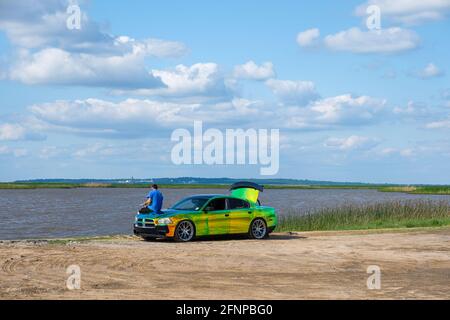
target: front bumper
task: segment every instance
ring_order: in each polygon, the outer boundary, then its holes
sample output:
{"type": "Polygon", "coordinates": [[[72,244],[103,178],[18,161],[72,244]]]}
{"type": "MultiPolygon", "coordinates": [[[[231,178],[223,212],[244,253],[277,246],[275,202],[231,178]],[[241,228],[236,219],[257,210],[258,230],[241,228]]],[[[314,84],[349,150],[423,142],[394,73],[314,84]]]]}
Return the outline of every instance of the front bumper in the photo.
{"type": "Polygon", "coordinates": [[[163,226],[145,227],[141,227],[134,225],[134,226],[133,230],[135,235],[139,236],[148,237],[156,237],[154,238],[162,237],[166,237],[169,232],[170,231],[168,226],[163,226]]]}

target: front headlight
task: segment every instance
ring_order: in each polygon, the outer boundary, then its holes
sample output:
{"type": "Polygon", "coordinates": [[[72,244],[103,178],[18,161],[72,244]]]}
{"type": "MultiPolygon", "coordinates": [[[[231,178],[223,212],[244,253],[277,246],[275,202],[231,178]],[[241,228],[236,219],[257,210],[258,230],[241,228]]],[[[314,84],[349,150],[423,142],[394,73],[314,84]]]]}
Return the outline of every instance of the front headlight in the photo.
{"type": "Polygon", "coordinates": [[[172,224],[172,220],[169,218],[161,218],[163,219],[158,219],[157,222],[158,225],[163,225],[172,224]]]}

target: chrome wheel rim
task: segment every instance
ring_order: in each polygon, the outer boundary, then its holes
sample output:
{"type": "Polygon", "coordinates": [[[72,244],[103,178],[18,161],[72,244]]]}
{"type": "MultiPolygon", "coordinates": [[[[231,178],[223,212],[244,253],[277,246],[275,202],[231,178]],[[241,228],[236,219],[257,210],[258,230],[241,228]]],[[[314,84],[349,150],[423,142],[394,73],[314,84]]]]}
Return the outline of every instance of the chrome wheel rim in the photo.
{"type": "Polygon", "coordinates": [[[183,241],[188,241],[192,239],[194,232],[193,224],[188,221],[184,221],[180,223],[177,229],[177,234],[179,239],[183,241]]]}
{"type": "Polygon", "coordinates": [[[255,220],[252,225],[252,232],[253,236],[257,239],[260,239],[264,237],[266,233],[266,226],[263,220],[257,219],[259,220],[255,220]]]}

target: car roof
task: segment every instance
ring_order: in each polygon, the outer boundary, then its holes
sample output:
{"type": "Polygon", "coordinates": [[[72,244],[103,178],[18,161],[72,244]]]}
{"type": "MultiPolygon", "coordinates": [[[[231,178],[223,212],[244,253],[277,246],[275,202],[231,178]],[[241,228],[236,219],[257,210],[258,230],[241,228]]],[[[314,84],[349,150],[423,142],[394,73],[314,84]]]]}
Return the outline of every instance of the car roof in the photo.
{"type": "Polygon", "coordinates": [[[221,194],[200,194],[198,195],[193,195],[187,198],[202,198],[206,199],[221,198],[231,198],[240,199],[229,195],[221,194]]]}
{"type": "Polygon", "coordinates": [[[197,195],[193,195],[188,197],[189,198],[205,198],[210,199],[216,197],[222,196],[224,195],[216,194],[201,194],[197,195]]]}

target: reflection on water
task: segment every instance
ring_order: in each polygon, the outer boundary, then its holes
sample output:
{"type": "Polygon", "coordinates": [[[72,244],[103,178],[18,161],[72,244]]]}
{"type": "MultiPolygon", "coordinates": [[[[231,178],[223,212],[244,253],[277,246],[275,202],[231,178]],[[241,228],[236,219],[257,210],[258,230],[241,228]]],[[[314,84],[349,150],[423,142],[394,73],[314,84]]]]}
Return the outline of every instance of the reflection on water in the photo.
{"type": "MultiPolygon", "coordinates": [[[[94,189],[48,189],[26,190],[0,190],[0,239],[56,238],[62,237],[122,234],[130,234],[135,213],[147,194],[148,190],[142,189],[117,189],[98,188],[94,189]]],[[[279,214],[285,214],[289,209],[296,208],[303,212],[326,207],[334,207],[351,203],[356,204],[380,202],[399,200],[426,199],[450,202],[450,196],[440,195],[411,195],[400,193],[382,193],[375,190],[350,190],[322,189],[320,190],[265,190],[260,197],[262,203],[276,208],[279,214]]],[[[223,193],[228,191],[221,189],[164,189],[164,207],[169,207],[182,198],[189,195],[196,194],[223,193]]]]}

